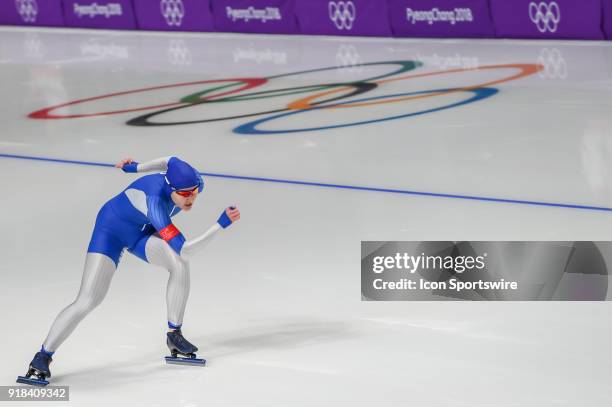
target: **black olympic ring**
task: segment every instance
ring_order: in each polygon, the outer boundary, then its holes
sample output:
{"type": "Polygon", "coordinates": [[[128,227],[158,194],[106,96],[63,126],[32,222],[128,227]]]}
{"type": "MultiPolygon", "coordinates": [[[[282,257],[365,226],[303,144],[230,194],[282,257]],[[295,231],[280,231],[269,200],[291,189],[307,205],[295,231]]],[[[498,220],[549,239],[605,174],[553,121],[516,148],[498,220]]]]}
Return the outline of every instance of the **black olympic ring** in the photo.
{"type": "MultiPolygon", "coordinates": [[[[340,100],[365,93],[377,87],[377,84],[369,82],[413,70],[423,64],[417,61],[387,61],[359,64],[359,66],[371,66],[397,64],[400,68],[390,73],[376,76],[360,81],[328,84],[312,85],[255,92],[222,98],[200,99],[200,97],[205,91],[186,96],[180,100],[187,104],[153,112],[136,117],[126,122],[127,125],[136,126],[161,126],[195,124],[199,124],[258,116],[266,114],[281,113],[291,109],[285,108],[233,116],[189,121],[167,122],[151,122],[150,119],[159,115],[205,103],[230,102],[280,96],[285,94],[302,93],[323,90],[336,87],[354,87],[354,91],[342,96],[338,96],[317,102],[316,105],[340,100]]],[[[273,76],[265,79],[272,79],[337,69],[337,67],[326,67],[273,76]]]]}
{"type": "MultiPolygon", "coordinates": [[[[240,115],[190,121],[170,122],[150,122],[149,120],[158,115],[199,105],[219,102],[234,101],[234,96],[225,98],[206,100],[206,99],[196,102],[157,111],[136,117],[126,122],[127,125],[136,126],[162,126],[181,125],[206,123],[229,120],[245,118],[268,114],[280,113],[289,111],[290,109],[286,108],[240,115]]],[[[306,89],[312,89],[313,91],[338,87],[354,87],[353,91],[345,95],[341,95],[314,103],[311,105],[319,105],[326,103],[340,101],[344,99],[363,94],[377,88],[378,84],[367,82],[355,82],[353,83],[340,83],[304,86],[256,92],[245,95],[239,95],[235,97],[256,96],[266,95],[276,92],[285,92],[306,89]]]]}

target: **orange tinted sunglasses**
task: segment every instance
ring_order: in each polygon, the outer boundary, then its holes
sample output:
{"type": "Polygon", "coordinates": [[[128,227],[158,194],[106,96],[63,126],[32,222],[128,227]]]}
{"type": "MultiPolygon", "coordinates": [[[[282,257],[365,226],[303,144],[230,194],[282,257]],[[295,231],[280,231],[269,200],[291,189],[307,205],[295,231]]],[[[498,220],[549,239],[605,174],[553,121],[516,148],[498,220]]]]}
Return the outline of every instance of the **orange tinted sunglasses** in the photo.
{"type": "Polygon", "coordinates": [[[175,192],[179,195],[183,197],[189,197],[195,195],[195,193],[198,188],[199,187],[196,187],[191,190],[177,190],[173,192],[175,192]]]}

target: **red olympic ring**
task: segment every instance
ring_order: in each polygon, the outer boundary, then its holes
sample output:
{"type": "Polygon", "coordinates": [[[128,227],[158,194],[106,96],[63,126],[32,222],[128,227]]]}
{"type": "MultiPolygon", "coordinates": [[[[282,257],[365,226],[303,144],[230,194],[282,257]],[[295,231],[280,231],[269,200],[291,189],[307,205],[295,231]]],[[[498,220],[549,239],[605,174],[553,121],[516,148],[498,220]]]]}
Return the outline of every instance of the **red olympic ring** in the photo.
{"type": "MultiPolygon", "coordinates": [[[[60,108],[108,98],[163,89],[201,84],[216,83],[243,83],[243,85],[235,89],[199,98],[200,102],[222,100],[222,97],[234,94],[260,86],[268,82],[268,78],[233,78],[230,79],[206,80],[158,86],[114,93],[77,100],[42,109],[29,114],[28,118],[39,119],[66,119],[92,117],[142,111],[147,110],[176,107],[194,104],[193,102],[175,102],[157,105],[111,111],[91,113],[66,115],[55,115],[50,112],[60,108]]],[[[535,64],[506,64],[502,65],[494,65],[471,68],[465,68],[408,75],[396,78],[392,78],[371,82],[375,84],[382,84],[409,79],[463,72],[509,68],[519,69],[520,73],[481,84],[456,88],[446,91],[431,94],[415,95],[374,102],[370,102],[333,104],[328,106],[322,105],[317,106],[318,109],[341,108],[347,108],[390,103],[439,96],[444,94],[469,90],[486,87],[521,78],[542,70],[543,66],[535,64]]],[[[340,87],[290,102],[286,107],[291,110],[300,110],[309,109],[314,107],[311,102],[327,95],[344,91],[347,87],[340,87]]],[[[232,86],[232,84],[206,90],[200,93],[202,95],[232,86]]]]}
{"type": "Polygon", "coordinates": [[[57,109],[93,101],[131,94],[140,93],[163,89],[209,83],[240,82],[245,83],[241,87],[204,98],[202,100],[224,96],[240,92],[260,86],[269,81],[265,78],[234,78],[230,79],[221,79],[197,81],[158,86],[114,93],[76,100],[42,109],[29,114],[28,117],[34,119],[66,119],[92,117],[134,112],[176,106],[188,104],[189,103],[176,102],[158,105],[119,110],[84,114],[60,115],[51,114],[51,112],[57,109]]]}

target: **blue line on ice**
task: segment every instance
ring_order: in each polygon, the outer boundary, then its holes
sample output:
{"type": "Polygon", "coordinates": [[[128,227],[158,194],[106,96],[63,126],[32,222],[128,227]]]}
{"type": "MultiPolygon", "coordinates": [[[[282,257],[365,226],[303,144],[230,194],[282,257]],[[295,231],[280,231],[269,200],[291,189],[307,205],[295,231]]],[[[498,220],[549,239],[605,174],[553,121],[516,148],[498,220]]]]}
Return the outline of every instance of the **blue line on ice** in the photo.
{"type": "MultiPolygon", "coordinates": [[[[292,180],[234,175],[201,172],[201,175],[210,177],[272,183],[328,188],[342,189],[384,193],[441,198],[467,200],[498,203],[553,207],[595,211],[603,211],[612,212],[612,208],[596,206],[538,201],[477,196],[439,193],[398,189],[379,188],[374,187],[325,183],[306,181],[292,180]]],[[[84,161],[51,158],[8,154],[4,154],[0,153],[0,158],[6,158],[32,160],[77,165],[81,165],[105,167],[114,167],[114,164],[84,161]]]]}

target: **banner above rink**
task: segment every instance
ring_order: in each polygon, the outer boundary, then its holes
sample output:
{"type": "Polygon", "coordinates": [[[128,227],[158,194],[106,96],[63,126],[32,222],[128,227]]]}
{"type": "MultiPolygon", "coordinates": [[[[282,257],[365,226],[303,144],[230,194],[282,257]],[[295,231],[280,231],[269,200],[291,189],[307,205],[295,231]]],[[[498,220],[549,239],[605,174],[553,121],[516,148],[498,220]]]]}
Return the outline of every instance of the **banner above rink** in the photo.
{"type": "Polygon", "coordinates": [[[603,23],[604,29],[607,39],[612,40],[612,0],[603,0],[603,23]]]}
{"type": "Polygon", "coordinates": [[[605,39],[601,28],[602,14],[602,0],[511,0],[490,0],[492,13],[498,37],[516,38],[585,39],[605,39]]]}
{"type": "Polygon", "coordinates": [[[494,37],[494,29],[487,0],[388,0],[391,25],[395,35],[403,37],[454,37],[458,38],[481,37],[494,37]]]}
{"type": "Polygon", "coordinates": [[[64,18],[67,27],[73,27],[111,29],[136,29],[137,27],[131,0],[63,0],[64,18]]]}
{"type": "Polygon", "coordinates": [[[114,29],[133,29],[207,32],[215,31],[226,32],[283,34],[309,34],[351,36],[378,36],[452,38],[480,38],[588,39],[593,40],[612,39],[612,0],[359,0],[0,0],[0,25],[64,26],[71,27],[114,29]]]}
{"type": "Polygon", "coordinates": [[[133,0],[134,8],[139,29],[151,30],[174,31],[214,31],[211,9],[209,0],[133,0]]]}
{"type": "Polygon", "coordinates": [[[460,242],[430,241],[424,242],[415,241],[411,242],[361,242],[361,273],[362,299],[384,301],[415,300],[528,301],[538,300],[567,301],[603,301],[609,299],[609,273],[608,266],[612,260],[612,242],[577,241],[573,242],[508,242],[466,241],[460,242]]]}
{"type": "Polygon", "coordinates": [[[61,4],[61,0],[0,0],[0,24],[15,25],[50,26],[64,26],[61,4]]]}
{"type": "Polygon", "coordinates": [[[309,0],[307,1],[298,1],[295,6],[296,14],[301,32],[303,34],[326,35],[380,36],[392,36],[388,13],[388,9],[386,1],[375,2],[368,0],[309,0]]]}
{"type": "Polygon", "coordinates": [[[212,8],[215,27],[217,31],[228,32],[261,33],[284,34],[300,34],[295,16],[295,0],[212,0],[212,8]]]}

